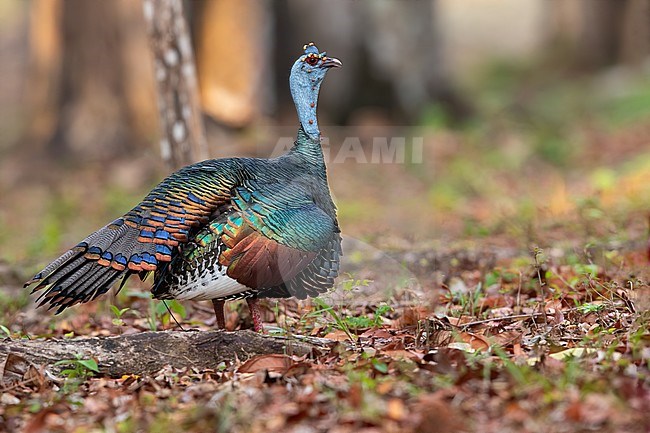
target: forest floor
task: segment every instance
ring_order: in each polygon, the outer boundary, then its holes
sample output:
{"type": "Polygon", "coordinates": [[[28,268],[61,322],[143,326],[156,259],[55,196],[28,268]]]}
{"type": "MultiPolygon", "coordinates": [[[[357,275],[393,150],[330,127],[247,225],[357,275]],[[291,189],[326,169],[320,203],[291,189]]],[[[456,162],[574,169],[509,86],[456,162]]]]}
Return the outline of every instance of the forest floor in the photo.
{"type": "MultiPolygon", "coordinates": [[[[17,355],[0,367],[0,431],[49,432],[168,432],[181,431],[400,432],[521,432],[554,431],[648,432],[650,428],[650,274],[646,250],[595,249],[577,255],[560,251],[534,251],[527,257],[501,258],[480,252],[452,251],[442,257],[425,250],[384,258],[383,269],[396,273],[403,262],[401,282],[343,277],[336,290],[323,298],[304,302],[267,300],[263,302],[267,335],[320,337],[321,344],[309,354],[294,356],[290,350],[222,363],[209,370],[167,367],[151,375],[130,374],[115,378],[102,376],[91,354],[60,360],[58,367],[29,366],[17,355]],[[449,278],[440,278],[439,267],[446,267],[449,278]],[[390,290],[376,293],[390,284],[390,290]]],[[[179,330],[165,306],[132,287],[112,299],[84,305],[56,317],[34,309],[26,295],[4,300],[0,332],[9,339],[124,335],[152,330],[179,330]]],[[[171,302],[170,311],[185,329],[213,329],[215,320],[210,304],[171,302]]],[[[227,308],[227,327],[232,330],[251,326],[245,303],[230,303],[227,308]]],[[[4,289],[22,282],[7,266],[1,271],[4,289]]],[[[370,261],[358,261],[359,269],[370,267],[379,259],[374,255],[370,261]]]]}

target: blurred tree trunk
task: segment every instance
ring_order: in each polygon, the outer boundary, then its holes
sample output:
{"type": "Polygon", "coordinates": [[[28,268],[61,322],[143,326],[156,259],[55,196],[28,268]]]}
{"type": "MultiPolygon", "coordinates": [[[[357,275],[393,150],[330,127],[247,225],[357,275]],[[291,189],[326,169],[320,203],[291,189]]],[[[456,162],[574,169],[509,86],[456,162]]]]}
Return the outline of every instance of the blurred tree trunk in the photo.
{"type": "Polygon", "coordinates": [[[259,120],[272,111],[275,90],[271,81],[275,59],[272,58],[271,3],[254,0],[196,0],[189,3],[196,50],[197,67],[202,107],[209,120],[206,124],[211,155],[227,156],[234,153],[261,156],[255,134],[239,134],[236,130],[266,123],[259,120]]]}
{"type": "Polygon", "coordinates": [[[587,71],[592,71],[622,63],[640,65],[650,54],[650,0],[568,0],[546,3],[550,9],[552,42],[567,46],[571,61],[575,67],[587,71]]]}
{"type": "Polygon", "coordinates": [[[578,41],[577,51],[579,65],[588,70],[598,69],[616,64],[618,60],[619,43],[622,27],[623,10],[628,0],[594,0],[587,2],[583,2],[582,8],[583,20],[583,26],[578,41]]]}
{"type": "Polygon", "coordinates": [[[154,71],[158,95],[158,101],[161,126],[161,151],[163,160],[174,169],[207,157],[207,148],[200,108],[194,58],[189,30],[183,12],[183,0],[144,0],[144,13],[154,57],[154,71]]]}
{"type": "Polygon", "coordinates": [[[650,0],[629,0],[623,16],[623,23],[621,35],[621,48],[620,57],[622,61],[631,64],[640,65],[645,62],[650,54],[650,0]]]}
{"type": "MultiPolygon", "coordinates": [[[[332,118],[338,123],[349,122],[359,124],[379,122],[385,124],[401,122],[413,123],[420,120],[422,112],[433,104],[439,105],[452,121],[462,121],[470,117],[473,111],[470,101],[464,99],[457,90],[453,79],[447,71],[441,45],[436,12],[437,0],[421,0],[412,2],[390,1],[372,1],[352,2],[345,0],[333,0],[326,2],[306,2],[298,0],[279,0],[273,3],[276,20],[275,24],[277,41],[275,58],[278,69],[276,88],[287,88],[287,67],[300,53],[301,43],[314,41],[319,48],[342,60],[345,72],[328,75],[328,89],[319,97],[319,108],[325,119],[332,118]],[[327,45],[319,41],[328,40],[327,45]]],[[[285,107],[290,107],[291,101],[289,92],[279,93],[285,107]]]]}
{"type": "Polygon", "coordinates": [[[219,122],[228,126],[238,128],[251,124],[269,104],[269,94],[265,92],[262,85],[264,80],[272,79],[272,68],[267,67],[273,60],[270,55],[269,31],[267,5],[257,0],[203,0],[192,3],[197,51],[197,60],[202,106],[206,113],[219,122]]]}
{"type": "Polygon", "coordinates": [[[28,97],[32,107],[32,123],[30,144],[49,154],[51,158],[61,159],[104,160],[123,156],[139,145],[145,144],[155,121],[153,104],[146,101],[151,99],[151,81],[142,80],[143,74],[135,72],[143,68],[134,61],[141,58],[145,40],[141,14],[131,1],[89,2],[82,0],[35,0],[31,6],[31,20],[30,37],[32,72],[28,97]]]}

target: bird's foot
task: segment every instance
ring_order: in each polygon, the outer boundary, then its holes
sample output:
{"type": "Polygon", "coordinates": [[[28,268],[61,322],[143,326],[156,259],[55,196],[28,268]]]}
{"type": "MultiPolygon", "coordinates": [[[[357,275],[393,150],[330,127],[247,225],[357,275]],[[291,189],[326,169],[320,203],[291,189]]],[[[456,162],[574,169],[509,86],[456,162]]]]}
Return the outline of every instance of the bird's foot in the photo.
{"type": "Polygon", "coordinates": [[[247,301],[253,322],[255,332],[259,333],[263,333],[263,328],[260,309],[257,298],[247,298],[247,301]]]}
{"type": "Polygon", "coordinates": [[[225,301],[216,299],[212,299],[213,306],[216,317],[216,320],[218,329],[225,329],[225,318],[224,311],[225,301]]]}

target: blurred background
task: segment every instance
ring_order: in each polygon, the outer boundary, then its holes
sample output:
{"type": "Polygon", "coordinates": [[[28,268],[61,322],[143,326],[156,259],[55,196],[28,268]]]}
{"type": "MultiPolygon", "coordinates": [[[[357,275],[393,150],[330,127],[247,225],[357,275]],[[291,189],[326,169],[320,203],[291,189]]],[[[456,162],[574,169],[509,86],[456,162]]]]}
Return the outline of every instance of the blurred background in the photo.
{"type": "MultiPolygon", "coordinates": [[[[646,235],[650,196],[650,0],[414,0],[346,0],[316,1],[195,0],[184,2],[192,38],[210,157],[270,155],[281,137],[294,137],[298,125],[288,89],[288,72],[304,43],[311,41],[343,62],[344,68],[330,72],[320,93],[319,122],[332,156],[352,136],[364,155],[329,161],[330,180],[344,234],[384,250],[418,250],[456,243],[528,250],[532,245],[551,246],[590,242],[636,242],[646,235]],[[405,138],[405,161],[370,161],[375,138],[405,138]],[[419,150],[421,142],[422,158],[412,158],[419,150]]],[[[81,0],[0,0],[0,260],[33,271],[90,232],[131,208],[171,170],[161,160],[153,62],[140,2],[128,0],[93,2],[81,0]]]]}

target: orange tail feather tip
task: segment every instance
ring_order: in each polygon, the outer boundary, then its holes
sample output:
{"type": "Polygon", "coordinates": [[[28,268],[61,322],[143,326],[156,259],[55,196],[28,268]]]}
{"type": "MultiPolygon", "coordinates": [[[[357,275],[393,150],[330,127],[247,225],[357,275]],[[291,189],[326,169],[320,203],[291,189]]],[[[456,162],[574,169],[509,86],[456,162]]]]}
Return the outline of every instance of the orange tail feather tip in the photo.
{"type": "Polygon", "coordinates": [[[188,237],[186,234],[182,233],[178,232],[180,233],[173,233],[172,235],[177,241],[182,242],[186,242],[188,241],[188,237]]]}
{"type": "Polygon", "coordinates": [[[156,253],[155,256],[155,258],[159,261],[166,262],[171,261],[171,256],[169,255],[164,254],[160,253],[156,253]]]}
{"type": "Polygon", "coordinates": [[[111,268],[114,269],[118,271],[122,271],[126,269],[126,266],[122,264],[115,262],[111,262],[111,268]]]}

